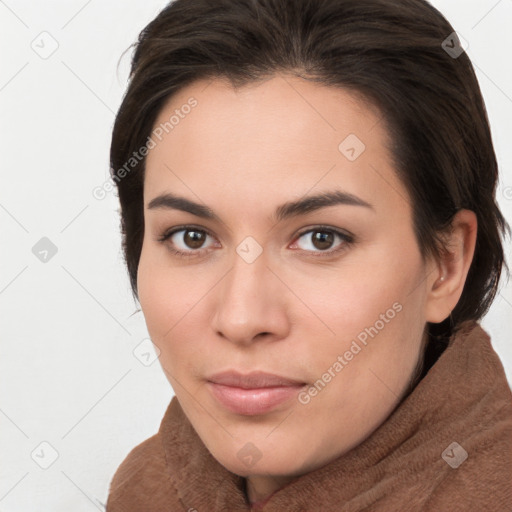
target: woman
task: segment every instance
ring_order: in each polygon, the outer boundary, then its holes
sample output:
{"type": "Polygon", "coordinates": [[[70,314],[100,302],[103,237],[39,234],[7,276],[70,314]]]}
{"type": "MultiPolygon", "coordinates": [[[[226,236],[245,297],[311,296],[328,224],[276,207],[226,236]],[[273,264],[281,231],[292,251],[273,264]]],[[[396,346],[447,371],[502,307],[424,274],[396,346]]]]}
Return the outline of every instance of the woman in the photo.
{"type": "Polygon", "coordinates": [[[142,31],[133,57],[131,81],[114,126],[111,153],[112,176],[119,190],[125,256],[135,299],[139,300],[163,369],[175,393],[157,434],[132,450],[111,481],[107,511],[370,511],[511,510],[512,401],[502,364],[478,322],[494,299],[504,259],[501,237],[508,227],[495,202],[497,166],[485,109],[474,71],[454,30],[440,13],[423,0],[176,0],[142,31]]]}

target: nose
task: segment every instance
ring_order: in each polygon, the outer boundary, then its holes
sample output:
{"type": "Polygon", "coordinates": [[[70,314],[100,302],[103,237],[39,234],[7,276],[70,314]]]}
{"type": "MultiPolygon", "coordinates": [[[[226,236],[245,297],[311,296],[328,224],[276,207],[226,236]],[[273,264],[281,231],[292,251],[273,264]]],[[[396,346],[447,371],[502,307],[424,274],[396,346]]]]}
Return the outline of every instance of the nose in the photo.
{"type": "Polygon", "coordinates": [[[290,329],[290,324],[286,301],[288,295],[282,282],[271,269],[263,253],[254,261],[249,263],[235,253],[233,266],[218,286],[215,301],[215,313],[213,319],[213,328],[217,335],[239,345],[250,345],[258,340],[276,341],[287,337],[290,329]]]}

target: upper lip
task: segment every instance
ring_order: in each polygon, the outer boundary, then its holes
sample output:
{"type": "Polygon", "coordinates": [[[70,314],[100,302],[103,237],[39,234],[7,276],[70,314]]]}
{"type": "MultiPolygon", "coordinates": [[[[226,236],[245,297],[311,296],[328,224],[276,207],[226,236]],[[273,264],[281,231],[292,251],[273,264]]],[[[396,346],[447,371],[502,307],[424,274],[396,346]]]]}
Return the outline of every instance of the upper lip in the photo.
{"type": "Polygon", "coordinates": [[[264,388],[268,387],[295,386],[304,385],[305,383],[300,381],[269,373],[259,371],[255,371],[248,374],[243,374],[234,370],[230,370],[218,373],[211,376],[207,380],[214,383],[229,386],[247,389],[264,388]]]}

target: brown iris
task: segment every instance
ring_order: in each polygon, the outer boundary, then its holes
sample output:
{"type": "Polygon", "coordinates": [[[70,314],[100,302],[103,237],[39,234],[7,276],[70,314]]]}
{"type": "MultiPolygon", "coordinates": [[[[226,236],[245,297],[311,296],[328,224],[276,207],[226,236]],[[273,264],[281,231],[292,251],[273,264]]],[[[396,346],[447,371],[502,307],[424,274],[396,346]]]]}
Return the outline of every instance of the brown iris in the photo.
{"type": "Polygon", "coordinates": [[[204,243],[206,235],[206,233],[200,231],[194,230],[187,230],[184,235],[184,240],[187,246],[188,246],[192,249],[197,249],[201,247],[204,243]]]}
{"type": "Polygon", "coordinates": [[[326,231],[315,231],[312,238],[313,244],[317,249],[321,249],[323,250],[328,249],[332,246],[334,239],[334,234],[326,231]]]}

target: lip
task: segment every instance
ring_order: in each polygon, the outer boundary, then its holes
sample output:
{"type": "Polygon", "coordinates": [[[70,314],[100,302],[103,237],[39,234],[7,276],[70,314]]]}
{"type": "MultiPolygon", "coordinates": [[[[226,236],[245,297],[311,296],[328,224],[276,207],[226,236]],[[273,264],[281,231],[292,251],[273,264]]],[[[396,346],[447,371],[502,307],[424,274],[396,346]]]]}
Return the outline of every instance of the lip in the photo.
{"type": "Polygon", "coordinates": [[[262,372],[252,372],[246,375],[231,370],[216,374],[208,378],[208,387],[218,402],[230,411],[242,415],[261,415],[271,411],[281,404],[296,396],[300,390],[306,383],[273,374],[262,372]]]}

